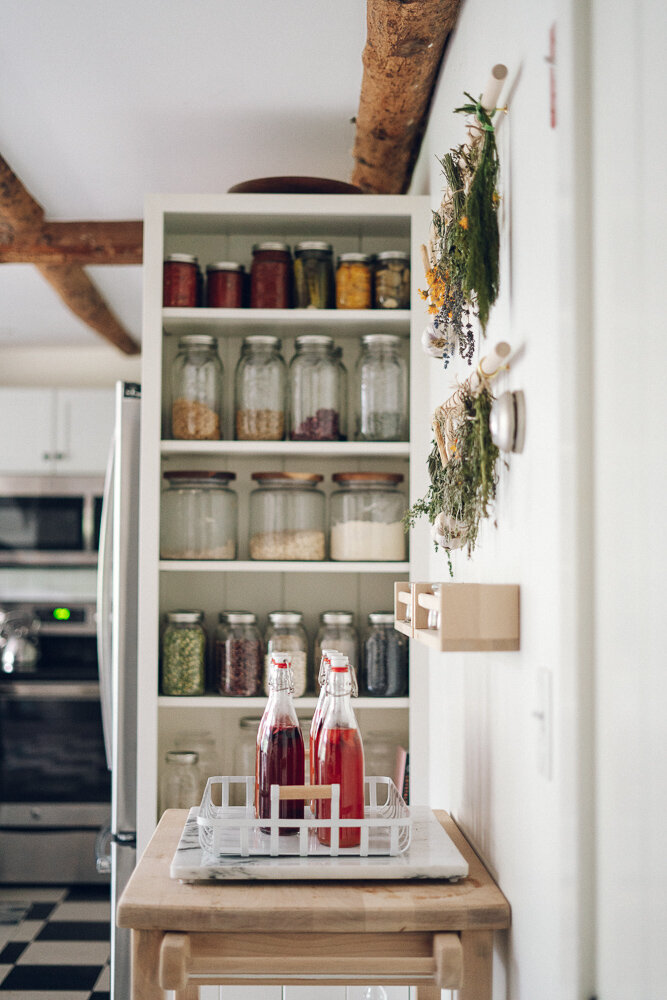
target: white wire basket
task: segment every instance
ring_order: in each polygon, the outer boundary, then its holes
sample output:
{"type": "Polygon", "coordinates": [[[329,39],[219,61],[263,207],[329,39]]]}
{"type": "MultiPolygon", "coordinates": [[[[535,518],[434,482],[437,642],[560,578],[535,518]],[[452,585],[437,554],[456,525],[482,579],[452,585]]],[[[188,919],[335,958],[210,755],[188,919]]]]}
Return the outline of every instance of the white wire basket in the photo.
{"type": "Polygon", "coordinates": [[[366,802],[364,818],[340,819],[340,785],[271,786],[271,813],[269,818],[256,818],[254,811],[255,777],[216,776],[209,778],[197,817],[200,847],[212,858],[227,856],[344,856],[399,855],[408,849],[411,836],[411,822],[410,811],[390,777],[365,777],[366,802]],[[304,819],[291,819],[279,816],[279,804],[282,800],[305,800],[304,819]],[[331,799],[331,819],[315,817],[308,804],[315,799],[331,799]],[[346,827],[360,830],[360,843],[353,847],[340,847],[340,831],[346,827]],[[245,805],[230,805],[230,792],[233,786],[245,788],[245,805]],[[318,831],[330,830],[330,845],[319,842],[318,831]]]}

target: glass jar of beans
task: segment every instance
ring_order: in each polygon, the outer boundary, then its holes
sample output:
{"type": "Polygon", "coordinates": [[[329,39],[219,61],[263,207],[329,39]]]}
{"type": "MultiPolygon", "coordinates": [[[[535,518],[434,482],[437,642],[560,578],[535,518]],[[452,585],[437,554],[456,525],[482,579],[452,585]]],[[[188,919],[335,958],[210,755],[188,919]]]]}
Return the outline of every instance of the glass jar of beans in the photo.
{"type": "Polygon", "coordinates": [[[219,621],[215,636],[215,653],[216,687],[221,695],[233,697],[249,697],[261,694],[264,663],[263,643],[255,614],[247,611],[227,611],[219,613],[219,621]]]}
{"type": "Polygon", "coordinates": [[[162,640],[161,681],[161,694],[171,696],[195,696],[204,694],[205,684],[206,635],[203,624],[203,611],[180,610],[168,612],[166,616],[166,626],[162,640]]]}

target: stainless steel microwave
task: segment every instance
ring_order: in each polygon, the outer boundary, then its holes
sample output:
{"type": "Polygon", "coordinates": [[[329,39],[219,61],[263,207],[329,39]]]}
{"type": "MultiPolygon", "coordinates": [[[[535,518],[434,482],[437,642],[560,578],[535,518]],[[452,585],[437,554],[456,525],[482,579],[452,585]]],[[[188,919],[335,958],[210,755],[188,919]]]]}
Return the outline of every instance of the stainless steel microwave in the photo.
{"type": "Polygon", "coordinates": [[[0,566],[32,565],[37,566],[65,565],[70,566],[91,566],[97,563],[104,478],[100,476],[6,476],[0,476],[0,566]]]}

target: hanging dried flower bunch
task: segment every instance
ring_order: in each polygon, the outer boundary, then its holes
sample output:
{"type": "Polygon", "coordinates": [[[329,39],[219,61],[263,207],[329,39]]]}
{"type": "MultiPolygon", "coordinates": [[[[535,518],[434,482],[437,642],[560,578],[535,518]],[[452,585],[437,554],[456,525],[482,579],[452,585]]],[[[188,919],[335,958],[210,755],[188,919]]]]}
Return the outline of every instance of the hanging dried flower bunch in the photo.
{"type": "Polygon", "coordinates": [[[496,110],[488,112],[466,92],[470,103],[456,109],[456,113],[474,116],[475,121],[470,127],[470,140],[447,153],[440,161],[447,184],[440,208],[433,215],[428,244],[422,248],[428,288],[419,292],[427,302],[433,320],[424,333],[423,346],[427,353],[444,359],[445,368],[456,351],[471,364],[474,351],[473,317],[477,317],[484,333],[491,308],[497,298],[499,281],[499,236],[497,216],[499,198],[496,188],[499,164],[492,119],[496,110]]]}

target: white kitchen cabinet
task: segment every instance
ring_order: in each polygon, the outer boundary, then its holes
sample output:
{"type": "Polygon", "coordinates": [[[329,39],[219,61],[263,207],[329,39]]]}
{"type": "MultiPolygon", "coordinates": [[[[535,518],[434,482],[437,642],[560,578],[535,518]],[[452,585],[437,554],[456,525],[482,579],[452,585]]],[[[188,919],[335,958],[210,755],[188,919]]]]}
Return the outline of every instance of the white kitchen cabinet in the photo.
{"type": "MultiPolygon", "coordinates": [[[[412,555],[403,563],[290,563],[249,561],[247,551],[248,503],[252,472],[266,470],[310,471],[324,474],[327,493],[333,489],[331,474],[343,471],[399,471],[404,474],[410,502],[425,492],[426,458],[430,445],[430,415],[423,411],[425,393],[411,393],[409,442],[372,443],[344,442],[181,441],[163,437],[169,408],[168,375],[182,333],[213,333],[224,368],[224,431],[232,438],[233,376],[243,337],[252,333],[274,333],[282,338],[285,361],[290,362],[295,337],[305,333],[328,333],[343,350],[343,361],[350,373],[358,356],[360,335],[370,332],[393,332],[405,337],[408,351],[416,360],[425,313],[416,290],[421,277],[420,264],[413,268],[412,311],[197,309],[162,309],[162,261],[168,252],[196,253],[201,265],[224,258],[250,264],[253,243],[276,238],[293,245],[301,239],[327,239],[335,252],[409,249],[413,263],[421,260],[419,247],[429,227],[428,199],[403,196],[224,195],[216,196],[152,196],[147,201],[144,228],[144,318],[142,344],[142,447],[140,532],[138,800],[137,841],[141,852],[155,827],[160,771],[165,752],[189,737],[192,743],[209,739],[217,771],[232,773],[241,717],[262,715],[265,698],[224,698],[212,693],[195,699],[158,696],[160,627],[167,609],[196,608],[204,611],[207,633],[212,637],[221,609],[255,610],[263,628],[270,610],[285,609],[303,610],[312,650],[320,611],[341,608],[353,610],[360,633],[370,611],[393,608],[393,581],[424,574],[412,555]],[[178,469],[231,470],[238,476],[233,485],[239,496],[239,559],[233,562],[161,561],[159,555],[160,493],[164,471],[178,469]]],[[[355,706],[362,731],[412,748],[426,745],[428,713],[421,693],[420,660],[425,654],[417,649],[410,662],[410,697],[395,699],[360,698],[355,706]]],[[[317,697],[312,693],[296,701],[303,732],[307,730],[317,697]]],[[[420,785],[420,761],[411,756],[411,790],[420,785]]]]}
{"type": "Polygon", "coordinates": [[[103,474],[106,466],[114,420],[114,389],[81,388],[1,388],[0,393],[0,423],[5,428],[4,443],[0,457],[0,471],[9,474],[103,474]]]}

